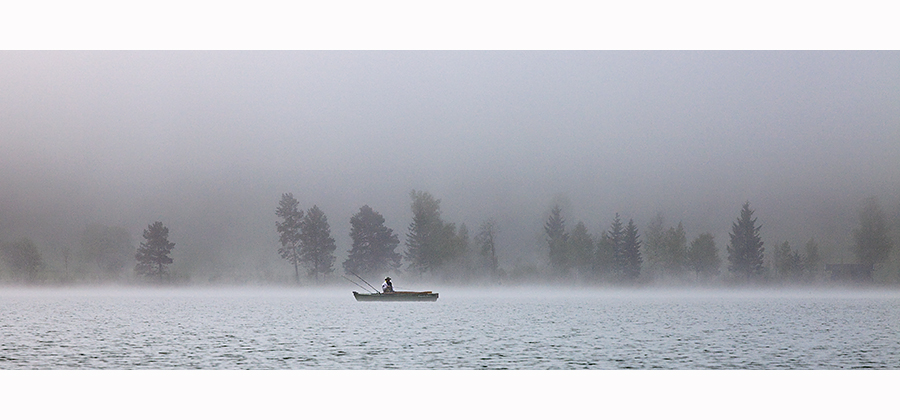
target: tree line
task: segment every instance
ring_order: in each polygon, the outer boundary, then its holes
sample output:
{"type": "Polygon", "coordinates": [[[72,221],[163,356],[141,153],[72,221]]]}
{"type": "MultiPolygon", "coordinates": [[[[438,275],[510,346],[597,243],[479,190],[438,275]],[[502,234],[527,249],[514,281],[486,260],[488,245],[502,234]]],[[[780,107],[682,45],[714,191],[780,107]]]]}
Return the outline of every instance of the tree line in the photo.
{"type": "MultiPolygon", "coordinates": [[[[582,280],[623,284],[644,284],[659,278],[711,278],[721,276],[723,263],[727,263],[727,279],[735,283],[760,282],[782,279],[814,279],[822,274],[822,261],[816,241],[810,237],[801,251],[786,241],[773,246],[771,264],[766,267],[764,243],[760,235],[761,227],[749,202],[745,202],[732,226],[726,246],[726,260],[721,259],[715,237],[709,232],[700,233],[689,242],[683,225],[668,226],[660,213],[641,231],[632,219],[624,220],[617,212],[608,228],[592,235],[580,220],[570,230],[559,206],[553,206],[543,226],[548,274],[555,278],[577,278],[582,280]]],[[[494,219],[483,220],[473,238],[465,224],[457,225],[442,219],[440,201],[427,192],[412,190],[409,195],[412,220],[406,231],[402,255],[397,249],[401,243],[399,235],[385,225],[384,216],[365,204],[349,220],[352,245],[342,264],[343,272],[371,276],[402,270],[419,274],[440,274],[450,277],[503,277],[508,275],[500,266],[496,243],[501,233],[494,219]]],[[[158,221],[148,225],[138,249],[132,248],[130,235],[124,228],[91,225],[86,228],[74,256],[102,275],[117,276],[133,261],[135,275],[162,280],[172,278],[168,268],[174,261],[170,254],[176,245],[168,240],[169,229],[158,221]]],[[[295,283],[301,281],[301,269],[305,277],[317,279],[335,274],[335,246],[327,216],[315,205],[304,211],[291,193],[284,193],[275,210],[275,230],[280,242],[277,253],[292,266],[295,283]]],[[[888,221],[875,198],[869,198],[859,213],[858,227],[853,230],[853,252],[858,264],[873,265],[887,262],[893,247],[888,221]]],[[[37,246],[28,237],[11,242],[0,242],[0,255],[7,271],[15,277],[34,281],[47,266],[37,246]]],[[[71,251],[66,248],[61,251],[65,260],[64,278],[68,278],[71,251]]]]}

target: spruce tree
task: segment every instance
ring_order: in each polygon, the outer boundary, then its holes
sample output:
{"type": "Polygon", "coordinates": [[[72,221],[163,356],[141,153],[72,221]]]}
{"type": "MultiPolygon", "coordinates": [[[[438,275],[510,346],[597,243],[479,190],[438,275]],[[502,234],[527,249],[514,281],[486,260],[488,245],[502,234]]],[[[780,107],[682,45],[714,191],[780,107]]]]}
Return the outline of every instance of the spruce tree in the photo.
{"type": "Polygon", "coordinates": [[[173,263],[173,259],[169,255],[176,245],[168,240],[169,229],[158,221],[150,225],[144,230],[143,235],[145,242],[141,243],[135,256],[137,263],[134,271],[138,274],[150,277],[155,276],[161,279],[165,276],[168,276],[167,265],[173,263]]]}
{"type": "Polygon", "coordinates": [[[563,275],[567,273],[569,267],[568,234],[565,230],[565,221],[561,214],[561,208],[558,205],[554,206],[548,219],[544,226],[547,241],[549,248],[549,254],[550,266],[556,274],[563,275]]]}
{"type": "Polygon", "coordinates": [[[443,265],[447,258],[446,252],[450,247],[447,243],[452,240],[450,234],[455,232],[455,225],[445,225],[440,214],[440,200],[436,199],[428,192],[418,192],[414,190],[409,194],[412,200],[411,207],[413,215],[413,221],[409,226],[405,243],[406,247],[405,256],[409,263],[409,268],[422,273],[435,270],[443,265]]]}
{"type": "Polygon", "coordinates": [[[479,233],[474,238],[478,253],[478,266],[492,275],[496,275],[499,268],[495,242],[498,233],[496,223],[493,219],[489,219],[482,223],[479,229],[479,233]]]}
{"type": "Polygon", "coordinates": [[[306,212],[300,227],[300,260],[306,266],[308,274],[318,279],[320,274],[328,274],[332,272],[335,259],[333,253],[336,248],[334,239],[331,234],[326,215],[315,205],[306,212]]]}
{"type": "Polygon", "coordinates": [[[715,243],[713,234],[705,233],[700,235],[691,242],[687,253],[690,268],[694,271],[697,276],[711,277],[718,274],[721,263],[715,243]]]}
{"type": "Polygon", "coordinates": [[[618,213],[616,213],[614,220],[610,228],[607,232],[607,236],[609,243],[609,247],[612,252],[612,273],[615,277],[622,278],[625,274],[625,268],[628,264],[624,246],[625,236],[625,231],[622,222],[618,213]]]}
{"type": "Polygon", "coordinates": [[[372,275],[396,268],[400,266],[401,255],[395,251],[400,242],[397,235],[391,229],[384,226],[385,218],[380,214],[372,210],[367,204],[360,208],[358,213],[350,218],[351,227],[350,234],[353,243],[347,259],[343,263],[344,269],[349,272],[372,275]]]}
{"type": "Polygon", "coordinates": [[[807,275],[812,278],[817,277],[820,269],[821,258],[818,251],[818,246],[812,237],[805,245],[805,253],[803,263],[804,269],[807,275]]]}
{"type": "Polygon", "coordinates": [[[282,246],[278,250],[279,255],[293,265],[295,269],[295,281],[299,283],[299,266],[301,263],[300,251],[301,237],[301,226],[304,216],[303,211],[298,209],[299,203],[290,192],[283,194],[275,213],[282,221],[276,221],[276,229],[282,246]]]}
{"type": "Polygon", "coordinates": [[[862,264],[872,265],[882,263],[886,261],[893,247],[893,243],[889,235],[889,227],[885,216],[880,207],[878,200],[874,197],[867,199],[865,205],[859,212],[859,227],[853,230],[854,243],[853,250],[858,262],[862,264]]]}
{"type": "Polygon", "coordinates": [[[594,243],[588,232],[587,228],[583,222],[579,221],[573,229],[569,237],[570,259],[573,265],[580,275],[586,275],[591,271],[595,252],[594,247],[594,243]]]}
{"type": "Polygon", "coordinates": [[[638,230],[632,219],[630,219],[625,229],[623,237],[622,250],[623,259],[624,263],[622,267],[622,273],[625,279],[637,279],[640,275],[642,260],[640,248],[641,244],[639,237],[638,230]]]}
{"type": "Polygon", "coordinates": [[[733,224],[730,235],[730,243],[727,247],[729,265],[729,271],[738,276],[742,276],[746,279],[761,275],[763,271],[764,248],[759,233],[761,226],[756,226],[757,219],[752,217],[754,211],[750,209],[749,202],[745,202],[742,208],[740,216],[733,224]]]}

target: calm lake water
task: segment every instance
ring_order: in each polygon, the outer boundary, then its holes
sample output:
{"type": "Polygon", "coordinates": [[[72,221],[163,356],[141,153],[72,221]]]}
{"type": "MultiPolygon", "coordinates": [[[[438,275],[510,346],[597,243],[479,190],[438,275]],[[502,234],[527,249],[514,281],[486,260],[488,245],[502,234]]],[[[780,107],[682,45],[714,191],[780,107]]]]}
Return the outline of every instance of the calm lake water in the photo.
{"type": "Polygon", "coordinates": [[[48,290],[0,289],[0,369],[580,369],[900,369],[900,291],[660,291],[548,290],[484,291],[435,288],[442,296],[434,303],[356,303],[349,290],[239,289],[215,290],[62,289],[48,290]]]}

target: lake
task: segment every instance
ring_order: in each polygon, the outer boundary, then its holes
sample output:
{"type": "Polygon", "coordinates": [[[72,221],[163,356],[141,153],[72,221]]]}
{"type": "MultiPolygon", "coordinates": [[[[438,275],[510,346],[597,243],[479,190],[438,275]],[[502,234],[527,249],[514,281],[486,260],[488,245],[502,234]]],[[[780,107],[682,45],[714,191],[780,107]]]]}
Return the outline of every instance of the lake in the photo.
{"type": "Polygon", "coordinates": [[[900,369],[900,292],[891,290],[843,291],[788,290],[750,291],[724,290],[554,290],[548,289],[482,290],[433,287],[441,296],[435,303],[355,302],[349,290],[264,289],[128,289],[106,288],[43,289],[0,289],[0,369],[94,369],[407,370],[490,370],[729,369],[900,369]]]}

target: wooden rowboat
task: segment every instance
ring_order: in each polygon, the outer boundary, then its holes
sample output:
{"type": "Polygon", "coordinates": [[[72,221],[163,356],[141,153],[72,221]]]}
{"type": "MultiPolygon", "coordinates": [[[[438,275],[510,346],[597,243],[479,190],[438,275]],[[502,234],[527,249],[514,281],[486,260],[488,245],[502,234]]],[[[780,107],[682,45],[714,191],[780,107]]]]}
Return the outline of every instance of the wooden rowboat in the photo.
{"type": "Polygon", "coordinates": [[[373,293],[369,294],[365,293],[359,293],[353,290],[353,295],[357,301],[361,301],[406,302],[433,302],[437,300],[440,294],[429,291],[420,292],[406,291],[400,291],[389,293],[373,293]]]}

